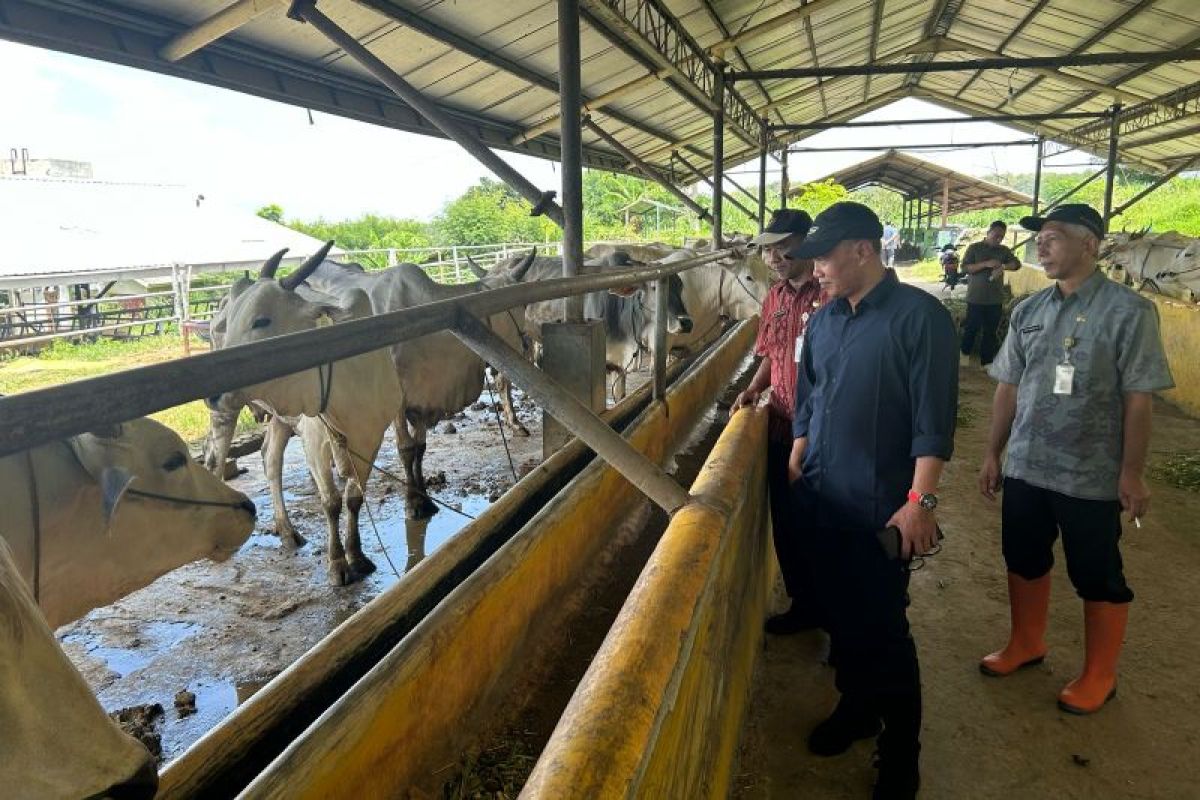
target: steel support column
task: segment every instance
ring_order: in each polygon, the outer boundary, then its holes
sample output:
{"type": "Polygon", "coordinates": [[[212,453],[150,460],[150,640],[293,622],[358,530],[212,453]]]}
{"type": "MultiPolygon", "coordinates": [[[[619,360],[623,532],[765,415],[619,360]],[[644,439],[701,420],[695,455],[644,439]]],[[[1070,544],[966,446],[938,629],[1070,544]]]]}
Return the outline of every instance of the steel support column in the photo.
{"type": "Polygon", "coordinates": [[[949,177],[943,177],[941,209],[941,227],[945,228],[948,224],[949,208],[950,204],[949,195],[949,177]]]}
{"type": "Polygon", "coordinates": [[[1044,150],[1045,137],[1039,134],[1036,149],[1036,157],[1032,206],[1032,214],[1037,215],[1039,208],[1040,195],[1044,150]]]}
{"type": "Polygon", "coordinates": [[[1106,231],[1112,208],[1113,191],[1115,184],[1116,171],[1118,164],[1118,146],[1120,126],[1120,118],[1121,104],[1113,104],[1110,110],[1111,117],[1108,147],[1103,212],[1103,220],[1106,231]]]}
{"type": "Polygon", "coordinates": [[[767,183],[766,172],[769,135],[768,120],[764,117],[763,121],[762,138],[759,157],[759,182],[757,223],[760,233],[765,225],[766,187],[767,183]]]}
{"type": "Polygon", "coordinates": [[[715,251],[723,247],[722,211],[724,158],[724,100],[726,71],[723,67],[717,69],[714,79],[714,101],[717,107],[713,115],[713,163],[712,234],[711,249],[715,251]]]}
{"type": "Polygon", "coordinates": [[[669,287],[669,280],[665,278],[656,282],[655,311],[652,344],[652,398],[657,401],[666,399],[667,333],[666,327],[668,311],[669,287]]]}
{"type": "Polygon", "coordinates": [[[593,121],[587,118],[584,122],[587,128],[597,135],[640,171],[649,179],[656,181],[670,192],[686,206],[698,215],[701,220],[710,218],[710,212],[677,187],[663,178],[648,164],[593,121]]]}
{"type": "Polygon", "coordinates": [[[789,151],[786,145],[782,149],[780,155],[781,174],[780,195],[780,209],[787,209],[789,185],[788,158],[789,151]]]}
{"type": "Polygon", "coordinates": [[[315,0],[295,0],[288,12],[290,16],[308,23],[371,73],[445,135],[458,144],[532,204],[534,214],[544,214],[562,228],[564,224],[563,210],[553,199],[555,193],[541,191],[481,142],[472,136],[448,115],[407,82],[401,76],[315,7],[315,0]]]}
{"type": "MultiPolygon", "coordinates": [[[[583,258],[582,157],[582,126],[580,116],[581,97],[579,0],[558,0],[558,33],[561,165],[563,216],[563,238],[562,263],[563,277],[572,277],[578,274],[583,258]]],[[[566,323],[583,322],[584,299],[581,295],[568,298],[566,305],[566,323]]]]}
{"type": "Polygon", "coordinates": [[[546,376],[521,354],[514,350],[484,323],[468,313],[460,313],[453,331],[455,335],[487,362],[501,370],[548,412],[568,426],[580,439],[623,476],[670,515],[689,502],[689,495],[680,485],[656,464],[634,448],[595,414],[546,376]]]}

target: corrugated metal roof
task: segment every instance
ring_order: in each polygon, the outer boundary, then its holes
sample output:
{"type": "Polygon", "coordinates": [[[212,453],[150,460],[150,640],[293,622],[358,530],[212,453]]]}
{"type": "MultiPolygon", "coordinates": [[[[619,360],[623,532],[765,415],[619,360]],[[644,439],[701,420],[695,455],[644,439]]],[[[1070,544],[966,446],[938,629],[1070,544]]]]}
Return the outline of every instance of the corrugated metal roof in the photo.
{"type": "Polygon", "coordinates": [[[932,205],[941,210],[944,181],[948,196],[948,214],[978,209],[1032,204],[1032,197],[1027,195],[910,155],[893,150],[876,157],[835,171],[816,182],[833,181],[852,191],[865,186],[876,185],[894,190],[909,200],[919,198],[932,199],[932,205]]]}
{"type": "MultiPolygon", "coordinates": [[[[719,49],[732,69],[757,69],[976,58],[999,54],[1014,57],[1200,46],[1200,3],[1190,0],[811,0],[808,10],[793,0],[582,0],[581,46],[583,94],[594,99],[677,63],[686,73],[695,55],[670,35],[673,23],[715,63],[714,47],[737,37],[736,45],[719,49]],[[676,47],[665,61],[656,61],[654,37],[676,47]]],[[[175,64],[155,52],[173,36],[229,5],[227,0],[0,0],[0,36],[173,74],[406,130],[437,135],[436,130],[310,27],[288,17],[282,4],[175,64]]],[[[1162,172],[1181,157],[1200,153],[1200,62],[1149,66],[1110,66],[785,80],[738,81],[728,107],[747,113],[728,119],[726,161],[746,160],[756,153],[757,114],[776,124],[849,119],[900,97],[912,96],[967,113],[1050,113],[1063,110],[1103,111],[1113,103],[1111,86],[1121,94],[1130,129],[1142,128],[1120,145],[1124,162],[1162,172]]],[[[521,133],[558,114],[556,0],[459,1],[448,0],[322,0],[317,7],[493,147],[558,158],[557,128],[522,142],[521,133]]],[[[665,176],[672,175],[671,150],[676,149],[707,170],[711,152],[711,111],[678,74],[642,81],[592,113],[594,120],[665,176]]],[[[1100,153],[1106,148],[1106,121],[1090,127],[1067,121],[1012,124],[1100,153]]],[[[630,172],[630,165],[590,132],[584,131],[585,164],[630,172]]]]}
{"type": "Polygon", "coordinates": [[[71,282],[169,276],[173,265],[190,265],[197,271],[220,271],[257,268],[272,252],[288,247],[291,265],[321,248],[319,240],[257,216],[223,207],[182,186],[117,183],[99,181],[0,176],[0,242],[0,289],[46,285],[72,278],[71,282]]]}

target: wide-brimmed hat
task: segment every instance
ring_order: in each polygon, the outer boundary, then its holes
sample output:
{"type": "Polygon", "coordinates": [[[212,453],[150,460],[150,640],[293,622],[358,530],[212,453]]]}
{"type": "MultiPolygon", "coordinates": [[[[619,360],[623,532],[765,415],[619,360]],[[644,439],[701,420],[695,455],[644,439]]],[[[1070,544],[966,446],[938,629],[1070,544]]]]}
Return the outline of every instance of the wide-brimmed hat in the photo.
{"type": "Polygon", "coordinates": [[[1099,240],[1104,238],[1104,223],[1100,214],[1091,206],[1084,204],[1065,204],[1057,207],[1044,216],[1028,216],[1021,219],[1020,224],[1029,231],[1040,231],[1046,222],[1054,221],[1080,225],[1091,231],[1099,240]]]}
{"type": "Polygon", "coordinates": [[[773,212],[769,223],[759,235],[750,240],[750,244],[761,246],[775,244],[791,236],[806,236],[813,223],[812,217],[806,211],[795,209],[780,209],[773,212]]]}
{"type": "Polygon", "coordinates": [[[800,258],[817,258],[829,252],[839,243],[846,240],[866,240],[881,241],[883,234],[883,226],[875,212],[865,205],[855,202],[846,201],[833,204],[817,215],[804,242],[793,254],[800,258]]]}

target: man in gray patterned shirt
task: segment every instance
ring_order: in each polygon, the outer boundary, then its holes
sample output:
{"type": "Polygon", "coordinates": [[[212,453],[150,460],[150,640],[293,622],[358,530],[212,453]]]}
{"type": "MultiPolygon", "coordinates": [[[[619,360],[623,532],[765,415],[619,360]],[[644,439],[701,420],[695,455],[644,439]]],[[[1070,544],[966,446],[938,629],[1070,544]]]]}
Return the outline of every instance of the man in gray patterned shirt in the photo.
{"type": "Polygon", "coordinates": [[[1020,224],[1037,233],[1039,263],[1056,284],[1031,296],[1012,311],[1008,336],[989,373],[997,382],[988,447],[979,478],[980,491],[991,500],[1002,485],[1002,547],[1007,567],[1012,628],[1007,647],[982,659],[980,669],[986,676],[1005,676],[1044,659],[1053,543],[1061,531],[1069,578],[1085,605],[1085,662],[1082,674],[1059,694],[1059,708],[1075,714],[1097,712],[1116,692],[1116,668],[1133,594],[1125,583],[1119,545],[1122,508],[1135,523],[1148,512],[1150,493],[1142,477],[1151,427],[1152,393],[1174,386],[1160,338],[1157,310],[1152,301],[1109,279],[1095,265],[1104,225],[1099,214],[1088,205],[1062,205],[1044,217],[1025,217],[1020,224]],[[1008,447],[1003,473],[999,462],[1006,443],[1008,447]]]}

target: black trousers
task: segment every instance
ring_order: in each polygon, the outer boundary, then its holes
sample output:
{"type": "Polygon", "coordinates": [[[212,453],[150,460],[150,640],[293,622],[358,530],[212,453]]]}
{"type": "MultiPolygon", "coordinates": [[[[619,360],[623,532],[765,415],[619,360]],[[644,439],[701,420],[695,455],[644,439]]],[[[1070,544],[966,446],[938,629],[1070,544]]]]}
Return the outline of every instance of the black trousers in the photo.
{"type": "Polygon", "coordinates": [[[1002,313],[1002,306],[968,303],[966,316],[963,325],[961,352],[968,356],[973,350],[977,334],[980,338],[980,360],[983,365],[991,364],[998,350],[999,342],[997,333],[1002,313]]]}
{"type": "Polygon", "coordinates": [[[768,440],[767,478],[773,534],[774,546],[787,593],[792,598],[797,610],[815,613],[817,609],[813,588],[814,579],[810,557],[804,543],[804,528],[794,511],[787,472],[792,443],[772,440],[768,440]]]}
{"type": "Polygon", "coordinates": [[[1127,603],[1133,600],[1133,593],[1126,584],[1119,544],[1121,529],[1119,500],[1101,501],[1076,498],[1032,485],[1021,479],[1005,477],[1002,498],[1002,547],[1007,569],[1027,580],[1036,579],[1048,573],[1054,564],[1053,545],[1061,530],[1068,575],[1078,595],[1088,601],[1127,603]]]}
{"type": "Polygon", "coordinates": [[[918,658],[906,615],[909,575],[900,561],[888,559],[873,531],[820,528],[814,530],[809,544],[814,558],[817,594],[830,637],[836,686],[851,709],[861,714],[881,717],[886,728],[878,743],[881,756],[916,757],[921,721],[921,694],[918,658]]]}

